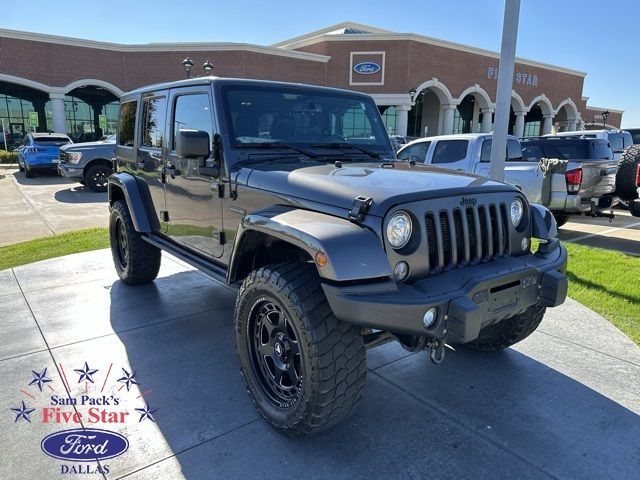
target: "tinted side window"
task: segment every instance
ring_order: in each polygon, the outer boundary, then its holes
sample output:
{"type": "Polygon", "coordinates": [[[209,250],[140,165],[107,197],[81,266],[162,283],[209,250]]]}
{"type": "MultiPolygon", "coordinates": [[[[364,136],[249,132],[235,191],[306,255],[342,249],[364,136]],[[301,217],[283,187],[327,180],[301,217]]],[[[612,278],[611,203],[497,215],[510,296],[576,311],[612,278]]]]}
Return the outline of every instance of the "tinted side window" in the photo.
{"type": "MultiPolygon", "coordinates": [[[[190,94],[178,96],[175,101],[175,108],[173,120],[173,136],[174,140],[178,131],[189,129],[203,131],[207,132],[211,139],[212,135],[212,123],[210,103],[208,94],[190,94]]],[[[175,140],[172,141],[172,149],[175,149],[175,140]]]]}
{"type": "Polygon", "coordinates": [[[433,156],[432,163],[436,164],[453,163],[465,159],[467,152],[469,142],[466,140],[444,140],[437,142],[433,156]]]}
{"type": "MultiPolygon", "coordinates": [[[[398,157],[403,160],[411,160],[413,156],[416,157],[421,162],[425,162],[427,152],[432,142],[421,142],[410,146],[402,150],[398,157]]],[[[413,159],[416,160],[414,157],[413,159]]]]}
{"type": "Polygon", "coordinates": [[[602,159],[609,159],[613,158],[613,153],[606,140],[598,140],[596,141],[589,142],[589,159],[599,160],[602,159]]]}
{"type": "Polygon", "coordinates": [[[135,124],[137,105],[137,101],[132,101],[121,104],[120,109],[118,133],[118,145],[132,147],[134,143],[135,124]]]}
{"type": "Polygon", "coordinates": [[[615,134],[609,134],[608,138],[610,145],[611,149],[615,152],[624,150],[625,147],[624,142],[624,136],[621,134],[617,133],[615,134]]]}
{"type": "MultiPolygon", "coordinates": [[[[507,150],[505,160],[508,161],[522,161],[523,157],[523,147],[517,140],[511,139],[507,139],[507,150]]],[[[491,158],[492,139],[488,139],[483,141],[481,152],[480,162],[489,162],[491,158]]]]}
{"type": "Polygon", "coordinates": [[[533,143],[527,142],[522,143],[522,149],[523,159],[526,161],[538,161],[545,156],[542,149],[541,145],[533,143]]]}
{"type": "Polygon", "coordinates": [[[143,102],[142,128],[141,145],[146,147],[159,148],[163,148],[163,136],[166,114],[166,97],[155,97],[145,99],[143,102]]]}

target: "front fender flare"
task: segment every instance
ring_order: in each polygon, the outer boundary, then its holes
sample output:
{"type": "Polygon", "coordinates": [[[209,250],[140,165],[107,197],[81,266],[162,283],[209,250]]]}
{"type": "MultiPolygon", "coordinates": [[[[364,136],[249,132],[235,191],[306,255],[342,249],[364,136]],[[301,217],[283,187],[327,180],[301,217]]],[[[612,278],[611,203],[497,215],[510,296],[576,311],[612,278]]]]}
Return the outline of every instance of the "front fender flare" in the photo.
{"type": "Polygon", "coordinates": [[[229,280],[233,279],[240,260],[238,251],[244,234],[249,231],[257,231],[277,238],[305,250],[313,260],[320,250],[327,255],[329,261],[325,267],[317,267],[321,278],[336,281],[350,281],[372,279],[392,276],[392,271],[381,242],[375,233],[368,229],[344,219],[317,212],[295,209],[275,209],[267,212],[263,211],[245,216],[240,225],[233,250],[229,272],[229,280]]]}

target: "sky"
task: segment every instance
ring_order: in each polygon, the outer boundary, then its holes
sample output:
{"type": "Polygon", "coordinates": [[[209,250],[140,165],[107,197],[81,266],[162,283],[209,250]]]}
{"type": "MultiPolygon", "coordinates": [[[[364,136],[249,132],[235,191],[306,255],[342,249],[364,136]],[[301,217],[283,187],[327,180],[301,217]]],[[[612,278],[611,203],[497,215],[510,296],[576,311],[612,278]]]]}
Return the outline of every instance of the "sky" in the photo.
{"type": "MultiPolygon", "coordinates": [[[[95,2],[64,0],[52,8],[50,0],[31,0],[28,4],[7,1],[2,8],[0,27],[33,32],[120,43],[185,42],[239,42],[267,45],[345,21],[351,21],[399,32],[420,34],[496,51],[500,49],[504,0],[453,0],[387,1],[325,0],[315,3],[308,0],[270,2],[241,0],[228,1],[206,0],[183,1],[141,0],[95,2]]],[[[635,0],[522,0],[516,56],[587,72],[583,94],[589,97],[588,105],[625,110],[622,127],[640,127],[640,96],[638,92],[640,30],[637,20],[640,16],[640,3],[635,0]]]]}

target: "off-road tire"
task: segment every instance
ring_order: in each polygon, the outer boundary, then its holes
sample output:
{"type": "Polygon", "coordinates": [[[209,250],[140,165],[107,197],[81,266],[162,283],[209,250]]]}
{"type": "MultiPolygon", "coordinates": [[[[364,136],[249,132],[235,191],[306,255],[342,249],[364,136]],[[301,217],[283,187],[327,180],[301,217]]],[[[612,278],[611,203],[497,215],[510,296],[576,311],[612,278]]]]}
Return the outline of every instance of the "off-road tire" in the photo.
{"type": "Polygon", "coordinates": [[[109,225],[110,244],[115,268],[119,277],[124,283],[132,285],[150,282],[157,277],[161,263],[161,250],[142,239],[140,233],[135,230],[126,201],[120,200],[114,203],[111,209],[109,225]]]}
{"type": "Polygon", "coordinates": [[[640,145],[632,145],[625,150],[618,162],[618,168],[616,176],[616,195],[623,200],[629,201],[637,198],[637,187],[635,183],[637,170],[637,166],[640,162],[640,145]]]}
{"type": "Polygon", "coordinates": [[[554,213],[553,215],[556,221],[558,228],[564,226],[569,220],[569,215],[556,214],[554,213]]]}
{"type": "Polygon", "coordinates": [[[546,308],[534,305],[530,307],[523,313],[501,321],[496,324],[488,326],[481,330],[478,338],[472,342],[465,344],[466,347],[476,350],[483,351],[498,351],[509,347],[519,342],[529,336],[537,328],[545,314],[546,308]]]}
{"type": "Polygon", "coordinates": [[[106,181],[106,178],[113,173],[113,169],[112,169],[105,165],[101,164],[97,164],[92,166],[88,168],[84,176],[84,184],[92,190],[96,192],[107,192],[107,184],[100,182],[102,175],[106,181]]]}
{"type": "Polygon", "coordinates": [[[27,166],[25,166],[25,174],[26,178],[34,178],[35,174],[34,171],[27,166]]]}
{"type": "MultiPolygon", "coordinates": [[[[292,436],[310,435],[337,424],[351,413],[358,403],[365,383],[366,372],[364,340],[360,330],[340,321],[334,316],[323,292],[315,265],[302,263],[265,266],[250,273],[241,286],[237,296],[235,311],[236,353],[246,388],[257,410],[271,426],[282,433],[292,436]],[[268,301],[281,309],[296,336],[299,349],[300,372],[299,389],[287,404],[275,400],[267,384],[264,368],[256,357],[267,363],[268,356],[258,352],[252,347],[260,336],[254,330],[260,308],[268,301]]],[[[278,319],[278,326],[283,322],[281,315],[278,319]]],[[[275,335],[269,331],[268,338],[275,335]]]]}

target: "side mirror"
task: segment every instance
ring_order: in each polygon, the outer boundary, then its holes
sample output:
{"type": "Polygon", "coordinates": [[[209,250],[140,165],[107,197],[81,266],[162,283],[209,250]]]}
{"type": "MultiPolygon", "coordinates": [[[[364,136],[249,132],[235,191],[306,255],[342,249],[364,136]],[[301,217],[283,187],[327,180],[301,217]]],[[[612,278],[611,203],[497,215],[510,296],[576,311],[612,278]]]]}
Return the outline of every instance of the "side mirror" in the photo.
{"type": "Polygon", "coordinates": [[[210,151],[210,141],[209,134],[204,131],[183,129],[178,131],[175,140],[175,145],[176,155],[180,158],[205,158],[209,157],[210,151]]]}

